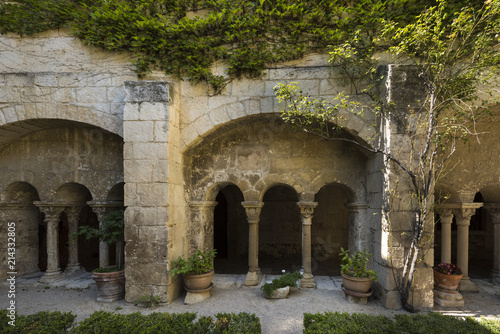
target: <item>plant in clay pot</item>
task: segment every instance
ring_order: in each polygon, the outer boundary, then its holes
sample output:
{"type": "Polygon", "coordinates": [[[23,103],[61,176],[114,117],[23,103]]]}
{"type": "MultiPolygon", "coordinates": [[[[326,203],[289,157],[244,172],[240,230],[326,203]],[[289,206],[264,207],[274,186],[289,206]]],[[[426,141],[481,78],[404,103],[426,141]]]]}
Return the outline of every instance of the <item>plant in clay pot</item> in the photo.
{"type": "Polygon", "coordinates": [[[95,268],[92,272],[92,276],[96,283],[98,289],[99,295],[98,301],[103,302],[110,302],[124,298],[125,292],[125,284],[124,267],[122,261],[123,244],[124,234],[124,210],[114,210],[104,216],[99,229],[89,226],[81,226],[78,232],[72,237],[75,238],[80,235],[87,239],[96,238],[109,244],[117,243],[118,261],[117,266],[95,268]]]}
{"type": "Polygon", "coordinates": [[[367,265],[372,255],[366,251],[360,252],[359,251],[349,254],[350,250],[344,250],[341,246],[341,274],[343,278],[343,285],[345,289],[351,291],[363,294],[368,292],[370,289],[372,280],[376,282],[378,280],[377,275],[374,270],[368,270],[367,265]]]}
{"type": "Polygon", "coordinates": [[[289,293],[290,287],[297,287],[297,282],[304,277],[300,272],[297,271],[292,273],[286,273],[275,279],[270,283],[266,283],[261,287],[263,291],[266,298],[273,299],[283,298],[287,297],[288,293],[289,293]]]}
{"type": "Polygon", "coordinates": [[[214,266],[213,262],[216,254],[217,254],[216,250],[202,252],[198,249],[191,257],[184,259],[180,257],[176,260],[172,261],[171,275],[182,274],[184,279],[184,283],[187,290],[202,290],[210,288],[213,274],[214,272],[214,266]]]}
{"type": "Polygon", "coordinates": [[[441,263],[434,267],[433,266],[434,274],[434,282],[437,289],[442,291],[449,292],[456,292],[461,279],[463,276],[462,269],[453,264],[444,262],[446,263],[441,263]]]}

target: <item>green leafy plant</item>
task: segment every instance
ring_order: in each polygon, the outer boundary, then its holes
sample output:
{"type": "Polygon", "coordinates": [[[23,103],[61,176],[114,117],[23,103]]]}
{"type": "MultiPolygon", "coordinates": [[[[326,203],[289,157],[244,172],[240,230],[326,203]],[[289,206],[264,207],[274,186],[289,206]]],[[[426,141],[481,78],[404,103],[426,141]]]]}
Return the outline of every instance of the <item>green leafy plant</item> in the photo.
{"type": "Polygon", "coordinates": [[[215,249],[211,251],[201,252],[200,250],[196,250],[194,254],[190,257],[186,259],[180,257],[176,260],[172,261],[171,275],[173,276],[177,274],[191,275],[195,274],[195,275],[207,273],[214,269],[213,261],[217,253],[215,249]]]}
{"type": "Polygon", "coordinates": [[[369,278],[377,282],[378,278],[376,272],[373,270],[368,270],[367,267],[368,262],[371,258],[371,254],[366,251],[360,252],[354,252],[353,254],[349,254],[350,250],[344,250],[341,246],[341,253],[339,254],[341,258],[341,273],[359,278],[369,278]]]}
{"type": "Polygon", "coordinates": [[[136,306],[141,306],[147,308],[153,307],[157,306],[160,302],[161,298],[158,296],[150,295],[152,296],[143,296],[136,300],[134,304],[136,306]]]}
{"type": "MultiPolygon", "coordinates": [[[[89,226],[80,226],[79,231],[73,235],[73,239],[79,236],[83,236],[86,239],[96,238],[109,244],[115,243],[121,244],[124,238],[124,210],[114,210],[104,216],[100,228],[96,228],[89,226]]],[[[99,268],[93,271],[98,272],[110,272],[117,271],[122,269],[121,256],[118,256],[119,262],[116,267],[106,268],[99,268]]],[[[121,253],[121,249],[117,251],[121,253]]]]}
{"type": "Polygon", "coordinates": [[[303,278],[303,275],[297,271],[292,273],[286,273],[275,279],[270,283],[265,283],[261,288],[265,294],[269,296],[273,295],[275,290],[289,286],[290,287],[296,287],[299,280],[303,278]]]}

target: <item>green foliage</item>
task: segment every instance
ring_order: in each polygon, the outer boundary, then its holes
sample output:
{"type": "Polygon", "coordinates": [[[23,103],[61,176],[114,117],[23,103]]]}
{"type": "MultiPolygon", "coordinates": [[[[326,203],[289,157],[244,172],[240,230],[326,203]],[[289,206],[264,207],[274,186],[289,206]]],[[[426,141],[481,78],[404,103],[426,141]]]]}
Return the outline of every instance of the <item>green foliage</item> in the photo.
{"type": "Polygon", "coordinates": [[[160,302],[161,298],[159,296],[155,296],[151,295],[152,296],[143,296],[136,300],[134,304],[136,306],[141,306],[147,308],[153,307],[157,306],[160,302]]]}
{"type": "Polygon", "coordinates": [[[103,220],[99,229],[89,226],[80,226],[78,233],[74,237],[81,235],[87,239],[97,238],[101,241],[105,242],[109,244],[123,240],[124,236],[124,214],[123,210],[114,210],[109,213],[103,217],[103,220]]]}
{"type": "Polygon", "coordinates": [[[182,334],[199,334],[214,333],[212,334],[231,333],[260,333],[260,320],[253,314],[241,313],[237,314],[231,313],[220,313],[216,315],[217,320],[214,322],[211,317],[201,317],[196,321],[196,313],[190,313],[173,314],[165,313],[153,313],[146,315],[139,313],[134,313],[125,315],[102,311],[93,312],[90,317],[80,322],[71,332],[77,334],[101,333],[112,334],[145,334],[149,333],[182,334]]]}
{"type": "Polygon", "coordinates": [[[16,314],[15,322],[15,326],[12,326],[7,323],[12,320],[7,317],[7,310],[3,309],[0,312],[0,332],[5,333],[46,334],[58,334],[67,333],[67,330],[72,326],[76,316],[69,312],[63,313],[58,311],[54,312],[45,311],[30,315],[22,315],[16,314]]]}
{"type": "Polygon", "coordinates": [[[179,257],[176,261],[172,261],[171,275],[173,276],[176,274],[202,274],[207,273],[213,270],[213,261],[217,252],[215,250],[203,252],[196,250],[194,254],[190,257],[186,259],[179,257]]]}
{"type": "Polygon", "coordinates": [[[341,246],[341,253],[339,254],[341,258],[341,271],[343,274],[353,276],[359,278],[364,278],[368,277],[376,282],[378,280],[377,275],[374,270],[367,270],[367,264],[371,257],[371,254],[366,251],[360,252],[356,252],[352,254],[349,254],[350,250],[344,250],[341,246]]]}
{"type": "Polygon", "coordinates": [[[478,321],[470,317],[464,319],[451,316],[443,315],[439,313],[430,313],[426,315],[395,315],[394,319],[383,316],[374,316],[363,314],[354,314],[326,312],[322,314],[304,314],[304,334],[337,333],[369,333],[373,334],[396,333],[414,334],[421,333],[437,334],[444,333],[474,333],[483,334],[500,333],[500,319],[484,321],[485,319],[478,321]]]}
{"type": "Polygon", "coordinates": [[[261,288],[266,296],[271,296],[275,290],[289,286],[290,287],[296,287],[298,280],[302,279],[303,275],[297,271],[292,273],[286,273],[275,279],[270,283],[263,284],[261,288]]]}
{"type": "Polygon", "coordinates": [[[418,0],[368,0],[358,1],[336,0],[329,1],[295,0],[133,0],[112,1],[100,0],[21,0],[0,5],[0,33],[13,32],[23,35],[31,35],[43,31],[68,26],[72,27],[75,34],[89,44],[111,51],[127,51],[133,55],[138,73],[142,75],[153,69],[158,69],[182,79],[186,77],[193,82],[208,82],[217,93],[231,80],[244,76],[252,78],[261,76],[266,68],[275,64],[300,58],[310,52],[324,52],[331,46],[337,46],[355,42],[359,50],[377,50],[381,28],[385,22],[412,22],[427,4],[418,0]],[[213,72],[220,61],[225,63],[225,74],[213,72]]]}
{"type": "Polygon", "coordinates": [[[111,267],[101,268],[97,268],[93,270],[92,271],[92,272],[99,273],[108,273],[120,271],[124,269],[124,266],[113,266],[111,267]]]}

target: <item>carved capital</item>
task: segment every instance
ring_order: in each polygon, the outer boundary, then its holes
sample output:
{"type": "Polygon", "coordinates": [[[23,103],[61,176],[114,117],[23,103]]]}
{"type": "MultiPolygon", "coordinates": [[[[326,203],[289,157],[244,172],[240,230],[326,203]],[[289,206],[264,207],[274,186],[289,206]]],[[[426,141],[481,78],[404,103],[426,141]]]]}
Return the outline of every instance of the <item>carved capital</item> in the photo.
{"type": "Polygon", "coordinates": [[[303,221],[303,224],[311,224],[312,217],[313,217],[315,207],[319,204],[316,202],[297,202],[297,204],[299,208],[301,213],[301,217],[303,221]]]}
{"type": "Polygon", "coordinates": [[[261,210],[264,204],[263,202],[253,201],[247,201],[241,203],[245,210],[247,217],[248,223],[250,224],[254,224],[258,223],[261,210]]]}

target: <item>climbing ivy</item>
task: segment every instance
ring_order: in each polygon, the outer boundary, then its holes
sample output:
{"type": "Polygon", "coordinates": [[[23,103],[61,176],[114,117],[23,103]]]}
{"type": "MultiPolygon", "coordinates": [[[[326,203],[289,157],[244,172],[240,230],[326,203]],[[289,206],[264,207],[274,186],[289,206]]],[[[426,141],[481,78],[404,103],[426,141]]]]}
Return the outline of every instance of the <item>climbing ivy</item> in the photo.
{"type": "MultiPolygon", "coordinates": [[[[0,33],[14,32],[23,35],[31,35],[51,29],[57,29],[67,26],[73,29],[74,34],[89,44],[111,51],[126,51],[133,54],[138,75],[143,75],[156,68],[182,79],[187,78],[193,82],[208,82],[216,91],[220,91],[230,80],[244,76],[252,78],[259,77],[267,67],[290,60],[298,59],[311,52],[322,52],[349,41],[356,35],[359,50],[372,52],[385,47],[380,41],[380,29],[386,21],[405,23],[411,22],[432,1],[410,0],[352,0],[259,0],[255,1],[241,0],[20,0],[15,2],[0,4],[0,33]],[[225,73],[214,72],[214,65],[224,63],[225,73]]],[[[471,1],[455,1],[455,7],[471,1]]]]}

